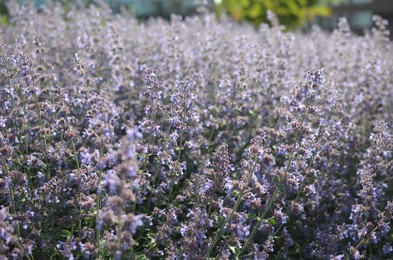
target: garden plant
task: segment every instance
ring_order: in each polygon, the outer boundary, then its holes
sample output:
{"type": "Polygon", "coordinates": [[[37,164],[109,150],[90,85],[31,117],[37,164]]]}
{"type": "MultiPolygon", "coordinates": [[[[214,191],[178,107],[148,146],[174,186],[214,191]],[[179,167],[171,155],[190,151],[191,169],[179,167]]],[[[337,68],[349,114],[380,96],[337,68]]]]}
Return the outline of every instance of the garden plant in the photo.
{"type": "Polygon", "coordinates": [[[345,18],[340,19],[337,29],[329,34],[314,26],[309,33],[287,32],[273,13],[268,13],[269,23],[260,25],[257,31],[253,26],[235,23],[223,15],[219,20],[207,12],[187,18],[173,16],[170,21],[156,18],[140,23],[127,13],[113,14],[107,7],[92,5],[88,8],[66,7],[53,3],[40,10],[9,1],[9,24],[0,30],[0,259],[345,259],[393,259],[392,219],[393,215],[393,50],[385,20],[375,15],[375,26],[362,36],[352,33],[345,18]]]}

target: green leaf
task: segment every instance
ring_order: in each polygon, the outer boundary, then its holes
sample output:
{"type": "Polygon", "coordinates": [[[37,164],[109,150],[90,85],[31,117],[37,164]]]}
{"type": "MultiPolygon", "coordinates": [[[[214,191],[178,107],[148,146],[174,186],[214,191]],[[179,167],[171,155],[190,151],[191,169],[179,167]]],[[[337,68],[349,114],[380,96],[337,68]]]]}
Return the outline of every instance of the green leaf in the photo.
{"type": "Polygon", "coordinates": [[[155,204],[158,206],[164,206],[168,204],[169,203],[165,200],[158,200],[155,204]]]}
{"type": "Polygon", "coordinates": [[[0,25],[3,26],[7,26],[9,23],[8,17],[4,15],[0,15],[0,25]]]}
{"type": "Polygon", "coordinates": [[[234,246],[229,246],[230,251],[236,255],[238,255],[240,253],[240,249],[238,247],[234,246]]]}
{"type": "Polygon", "coordinates": [[[231,193],[231,194],[233,197],[237,197],[238,196],[240,192],[236,190],[233,190],[231,193]]]}
{"type": "Polygon", "coordinates": [[[148,260],[149,258],[144,255],[138,255],[134,258],[137,260],[148,260]]]}
{"type": "Polygon", "coordinates": [[[257,215],[255,213],[251,213],[247,215],[247,219],[253,219],[257,218],[257,215]]]}
{"type": "MultiPolygon", "coordinates": [[[[259,3],[254,3],[248,11],[248,16],[252,19],[254,20],[261,16],[263,11],[264,11],[263,7],[262,9],[259,3]]],[[[249,114],[254,114],[251,110],[251,113],[249,114]]]]}
{"type": "Polygon", "coordinates": [[[295,251],[296,252],[298,253],[300,249],[300,247],[299,243],[295,241],[294,243],[295,251]]]}
{"type": "Polygon", "coordinates": [[[175,152],[176,151],[182,150],[182,148],[178,146],[176,146],[175,148],[175,152]]]}
{"type": "Polygon", "coordinates": [[[66,238],[71,236],[73,234],[68,230],[61,230],[60,233],[61,238],[62,237],[66,237],[66,238]]]}
{"type": "Polygon", "coordinates": [[[278,222],[273,218],[270,218],[268,221],[270,224],[274,225],[278,222]]]}
{"type": "Polygon", "coordinates": [[[274,225],[278,222],[273,218],[275,217],[272,217],[270,218],[262,221],[265,223],[271,223],[269,224],[274,225]]]}
{"type": "Polygon", "coordinates": [[[155,240],[155,236],[157,235],[150,233],[146,235],[147,239],[147,247],[148,249],[152,249],[156,247],[157,245],[155,240]]]}
{"type": "Polygon", "coordinates": [[[219,216],[217,220],[217,221],[220,226],[224,225],[225,221],[225,218],[221,216],[219,216]]]}

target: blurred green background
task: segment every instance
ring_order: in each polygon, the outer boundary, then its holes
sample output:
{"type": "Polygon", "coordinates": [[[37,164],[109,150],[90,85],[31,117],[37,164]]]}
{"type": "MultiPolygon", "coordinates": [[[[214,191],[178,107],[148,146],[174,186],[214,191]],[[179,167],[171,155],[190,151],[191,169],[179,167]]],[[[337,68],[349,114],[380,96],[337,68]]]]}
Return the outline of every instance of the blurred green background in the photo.
{"type": "Polygon", "coordinates": [[[267,22],[267,10],[273,11],[277,16],[281,24],[285,25],[287,28],[291,29],[303,26],[307,23],[311,23],[317,16],[331,16],[331,6],[340,2],[340,0],[220,0],[216,0],[217,8],[218,8],[229,13],[235,20],[240,21],[246,20],[251,22],[255,25],[258,25],[263,22],[267,22]]]}
{"type": "MultiPolygon", "coordinates": [[[[196,13],[199,7],[203,6],[212,11],[214,10],[218,16],[223,13],[229,14],[237,21],[248,21],[257,26],[261,23],[268,21],[266,16],[267,10],[271,10],[278,16],[280,23],[291,29],[296,28],[312,21],[317,16],[329,16],[331,13],[330,5],[341,0],[198,0],[106,0],[105,2],[116,12],[120,10],[120,7],[124,7],[135,14],[138,18],[146,18],[152,16],[156,16],[169,17],[171,13],[175,13],[183,15],[190,15],[196,13]]],[[[5,4],[5,0],[0,0],[0,11],[4,20],[8,13],[5,4]]],[[[49,0],[34,0],[34,5],[38,8],[47,5],[49,0]]],[[[77,1],[73,0],[55,0],[67,4],[77,1]]],[[[90,4],[96,2],[85,0],[83,4],[90,4]]],[[[26,1],[18,0],[21,5],[26,1]]]]}
{"type": "MultiPolygon", "coordinates": [[[[288,30],[299,28],[304,28],[315,22],[322,27],[330,30],[335,28],[337,24],[338,18],[343,16],[347,17],[352,28],[356,29],[360,32],[365,28],[370,28],[372,25],[372,14],[380,14],[389,20],[393,20],[393,0],[103,0],[111,7],[114,12],[118,12],[122,7],[133,14],[140,19],[144,19],[154,16],[158,16],[169,18],[172,13],[180,14],[184,16],[195,14],[202,7],[206,10],[214,11],[219,18],[222,14],[228,14],[235,20],[241,22],[245,21],[253,24],[257,27],[260,23],[268,23],[267,10],[274,12],[278,18],[280,23],[285,26],[288,30]]],[[[0,24],[8,24],[8,12],[5,4],[6,0],[0,0],[0,24]]],[[[96,3],[96,0],[54,0],[68,6],[73,3],[80,3],[87,5],[96,3]]],[[[47,5],[49,0],[12,0],[17,1],[21,4],[25,2],[33,2],[36,8],[40,8],[47,5]]]]}

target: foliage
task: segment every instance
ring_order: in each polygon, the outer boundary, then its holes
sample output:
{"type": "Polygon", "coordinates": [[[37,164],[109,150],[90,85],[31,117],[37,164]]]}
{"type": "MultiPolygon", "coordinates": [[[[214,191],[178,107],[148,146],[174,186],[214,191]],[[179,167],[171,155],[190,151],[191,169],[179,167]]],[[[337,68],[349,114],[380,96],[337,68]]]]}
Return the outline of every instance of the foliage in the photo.
{"type": "Polygon", "coordinates": [[[257,31],[249,25],[219,21],[210,13],[184,19],[174,16],[168,21],[159,18],[140,23],[126,13],[115,15],[105,6],[92,5],[86,9],[54,3],[39,11],[10,1],[10,26],[0,31],[0,215],[0,259],[335,259],[392,259],[393,177],[393,115],[392,80],[393,68],[392,47],[384,19],[375,16],[375,27],[367,36],[353,35],[345,19],[340,20],[338,29],[330,35],[315,27],[309,35],[287,33],[280,24],[262,24],[257,31]]]}
{"type": "Polygon", "coordinates": [[[252,0],[223,0],[220,5],[219,9],[226,11],[237,21],[241,21],[245,20],[250,21],[255,25],[259,25],[261,23],[265,23],[269,20],[267,16],[267,11],[269,10],[276,14],[281,24],[285,25],[288,28],[293,28],[301,26],[307,22],[311,22],[316,16],[329,16],[331,12],[329,5],[339,1],[333,0],[328,1],[314,0],[252,0]]]}

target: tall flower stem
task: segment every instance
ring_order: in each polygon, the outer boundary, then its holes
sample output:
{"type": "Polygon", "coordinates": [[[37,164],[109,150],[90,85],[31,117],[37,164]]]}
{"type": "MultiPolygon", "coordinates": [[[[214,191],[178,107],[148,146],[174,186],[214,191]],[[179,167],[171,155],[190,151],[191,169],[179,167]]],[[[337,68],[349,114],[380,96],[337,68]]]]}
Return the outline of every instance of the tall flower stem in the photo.
{"type": "MultiPolygon", "coordinates": [[[[273,194],[261,216],[258,220],[251,233],[243,247],[240,251],[237,256],[240,257],[246,251],[254,237],[259,228],[260,225],[265,218],[266,215],[272,207],[275,201],[283,183],[295,158],[294,154],[299,140],[300,133],[298,129],[297,129],[295,137],[294,146],[294,148],[291,153],[289,157],[289,161],[283,175],[279,180],[278,184],[273,194]]],[[[306,117],[307,113],[308,112],[305,112],[302,117],[301,123],[300,125],[302,126],[306,117]]]]}
{"type": "MultiPolygon", "coordinates": [[[[238,197],[234,206],[231,211],[231,213],[228,217],[221,225],[211,245],[210,246],[208,251],[205,256],[207,258],[209,257],[216,244],[221,238],[225,232],[226,227],[227,225],[231,220],[233,216],[234,212],[236,212],[240,204],[243,199],[244,193],[242,190],[238,195],[238,197]]],[[[248,179],[250,179],[250,177],[255,169],[257,162],[257,156],[255,156],[254,159],[253,165],[248,174],[248,179]]]]}
{"type": "MultiPolygon", "coordinates": [[[[180,133],[179,141],[178,152],[177,159],[177,163],[181,164],[181,157],[183,148],[182,145],[182,133],[180,133]]],[[[172,197],[175,183],[176,174],[179,174],[176,172],[174,172],[173,177],[171,184],[168,200],[170,202],[172,201],[172,197]]]]}
{"type": "MultiPolygon", "coordinates": [[[[258,160],[257,161],[258,157],[256,156],[255,155],[253,165],[251,169],[248,173],[247,178],[247,184],[249,185],[252,179],[253,173],[257,164],[258,160]]],[[[279,117],[274,127],[274,129],[277,129],[280,123],[280,119],[279,117]]],[[[240,201],[242,200],[244,195],[245,193],[247,193],[242,191],[239,195],[240,201]]],[[[269,140],[266,140],[263,146],[263,149],[266,149],[267,145],[269,142],[269,140]]],[[[237,210],[238,206],[238,205],[235,204],[235,206],[233,209],[232,213],[237,210]]],[[[219,254],[217,256],[216,258],[217,260],[225,245],[225,242],[224,245],[221,249],[219,254]]],[[[229,223],[230,218],[224,226],[224,228],[226,224],[229,223]]],[[[239,203],[240,205],[240,202],[239,203]]]]}
{"type": "MultiPolygon", "coordinates": [[[[47,150],[47,137],[45,132],[43,135],[43,150],[45,158],[46,168],[46,176],[47,180],[49,180],[51,176],[50,170],[50,166],[49,161],[47,150]]],[[[43,131],[44,129],[44,124],[43,120],[39,106],[39,102],[38,97],[37,95],[35,99],[35,103],[36,113],[37,111],[40,126],[40,130],[43,131]]]]}
{"type": "Polygon", "coordinates": [[[354,247],[353,251],[350,251],[349,254],[346,259],[349,260],[350,260],[352,255],[356,252],[357,249],[369,240],[372,234],[378,229],[378,225],[377,225],[369,232],[370,233],[366,236],[354,247]]]}

